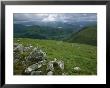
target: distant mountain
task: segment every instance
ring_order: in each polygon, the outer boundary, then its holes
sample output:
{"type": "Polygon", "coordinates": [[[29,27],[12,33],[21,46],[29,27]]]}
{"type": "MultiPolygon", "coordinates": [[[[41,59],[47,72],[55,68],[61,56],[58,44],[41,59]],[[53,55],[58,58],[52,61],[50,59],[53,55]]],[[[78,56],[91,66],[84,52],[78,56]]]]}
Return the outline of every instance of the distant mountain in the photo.
{"type": "MultiPolygon", "coordinates": [[[[70,42],[86,43],[87,44],[96,45],[97,32],[96,28],[97,30],[96,26],[92,26],[97,24],[95,23],[94,22],[90,24],[91,23],[86,23],[80,22],[76,24],[68,23],[60,23],[56,26],[54,25],[53,27],[53,24],[46,26],[47,25],[43,26],[38,25],[20,24],[14,24],[14,37],[17,38],[26,38],[39,39],[43,39],[58,40],[62,40],[70,42]],[[86,26],[88,27],[85,27],[86,26]]],[[[55,24],[57,24],[56,22],[55,24]]]]}
{"type": "Polygon", "coordinates": [[[14,23],[15,24],[21,24],[25,26],[31,26],[35,25],[42,26],[46,26],[54,28],[60,27],[65,28],[72,29],[70,28],[79,29],[84,27],[84,26],[96,24],[96,21],[77,21],[79,22],[75,21],[76,22],[72,21],[63,22],[59,21],[50,21],[46,22],[40,21],[19,21],[14,23]]]}
{"type": "Polygon", "coordinates": [[[66,41],[71,42],[80,43],[84,44],[97,45],[97,27],[95,26],[87,26],[89,27],[85,27],[81,30],[75,33],[72,33],[69,38],[66,39],[66,41]]]}
{"type": "Polygon", "coordinates": [[[70,33],[74,32],[74,28],[67,28],[69,29],[61,27],[60,26],[56,28],[55,28],[48,26],[39,26],[37,25],[27,26],[20,24],[14,24],[14,37],[17,38],[29,38],[44,39],[50,39],[61,40],[66,37],[70,35],[70,33]]]}

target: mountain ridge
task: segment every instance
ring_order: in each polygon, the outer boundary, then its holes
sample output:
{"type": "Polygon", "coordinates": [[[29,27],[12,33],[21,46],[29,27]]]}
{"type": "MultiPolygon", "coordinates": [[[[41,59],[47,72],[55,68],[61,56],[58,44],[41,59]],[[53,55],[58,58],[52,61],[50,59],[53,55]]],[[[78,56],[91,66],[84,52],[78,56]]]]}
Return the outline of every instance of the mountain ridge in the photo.
{"type": "Polygon", "coordinates": [[[97,26],[92,26],[90,27],[85,27],[81,30],[77,32],[74,34],[74,33],[70,35],[70,37],[66,39],[66,41],[71,42],[82,43],[86,44],[95,45],[96,47],[97,43],[97,26]]]}

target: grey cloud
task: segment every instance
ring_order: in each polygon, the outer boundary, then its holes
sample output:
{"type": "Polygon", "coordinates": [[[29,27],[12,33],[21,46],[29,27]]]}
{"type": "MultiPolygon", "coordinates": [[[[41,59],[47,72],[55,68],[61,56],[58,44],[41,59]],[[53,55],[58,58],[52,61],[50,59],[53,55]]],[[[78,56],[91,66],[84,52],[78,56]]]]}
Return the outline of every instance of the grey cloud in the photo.
{"type": "Polygon", "coordinates": [[[45,14],[41,13],[40,14],[38,13],[14,13],[14,22],[20,22],[20,21],[24,22],[29,21],[55,21],[53,20],[58,21],[75,21],[73,22],[78,21],[96,21],[97,19],[97,14],[95,13],[60,13],[56,14],[58,13],[52,14],[54,13],[50,14],[52,13],[43,13],[45,14]]]}

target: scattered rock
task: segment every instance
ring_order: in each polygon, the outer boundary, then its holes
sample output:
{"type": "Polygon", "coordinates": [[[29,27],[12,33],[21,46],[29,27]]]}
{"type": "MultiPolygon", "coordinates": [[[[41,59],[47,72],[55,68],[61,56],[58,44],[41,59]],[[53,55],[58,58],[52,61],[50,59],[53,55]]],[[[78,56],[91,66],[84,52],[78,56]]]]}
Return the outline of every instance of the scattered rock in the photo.
{"type": "Polygon", "coordinates": [[[20,42],[20,40],[17,40],[17,42],[20,42]]]}
{"type": "Polygon", "coordinates": [[[14,59],[14,63],[17,63],[19,60],[20,59],[14,59]]]}
{"type": "Polygon", "coordinates": [[[49,61],[47,66],[47,70],[49,70],[53,71],[54,70],[53,65],[53,61],[49,61]]]}
{"type": "Polygon", "coordinates": [[[33,71],[32,70],[31,75],[41,75],[42,73],[42,71],[33,71]]]}
{"type": "Polygon", "coordinates": [[[48,70],[52,71],[54,75],[62,74],[62,73],[64,69],[64,62],[60,60],[59,62],[55,57],[54,61],[49,61],[48,65],[47,66],[47,70],[48,70]]]}
{"type": "Polygon", "coordinates": [[[31,48],[34,46],[30,45],[30,49],[31,48]]]}
{"type": "Polygon", "coordinates": [[[33,49],[30,47],[24,47],[23,51],[26,52],[28,52],[33,49]]]}
{"type": "Polygon", "coordinates": [[[34,48],[33,50],[27,58],[27,59],[32,61],[36,61],[36,62],[44,60],[46,57],[46,53],[42,51],[42,50],[38,48],[34,48]]]}
{"type": "Polygon", "coordinates": [[[35,64],[34,64],[25,69],[25,72],[28,73],[29,73],[41,67],[42,65],[37,63],[35,64]]]}
{"type": "Polygon", "coordinates": [[[14,60],[19,59],[21,58],[20,54],[21,56],[20,52],[15,52],[13,53],[14,55],[14,60]]]}
{"type": "Polygon", "coordinates": [[[20,52],[23,53],[23,48],[22,44],[16,45],[18,44],[14,45],[14,50],[12,51],[16,52],[20,52]]]}
{"type": "Polygon", "coordinates": [[[81,71],[80,67],[75,67],[73,68],[75,72],[77,72],[81,71]]]}
{"type": "Polygon", "coordinates": [[[66,72],[62,73],[62,75],[68,75],[68,73],[64,73],[66,72]]]}
{"type": "Polygon", "coordinates": [[[63,71],[64,69],[64,61],[59,61],[57,62],[59,66],[63,71]]]}
{"type": "MultiPolygon", "coordinates": [[[[28,46],[24,47],[22,44],[14,43],[14,53],[13,51],[14,55],[14,64],[15,64],[20,61],[21,65],[24,66],[23,71],[23,73],[21,74],[28,75],[45,75],[43,74],[47,75],[45,74],[50,75],[65,75],[64,71],[63,73],[64,67],[64,61],[60,60],[57,60],[55,57],[53,61],[48,61],[47,58],[46,53],[39,48],[40,47],[35,48],[37,47],[34,48],[30,43],[28,46]]],[[[78,70],[80,69],[76,67],[73,69],[78,70]]]]}
{"type": "Polygon", "coordinates": [[[54,72],[50,71],[46,74],[49,75],[53,75],[53,73],[54,72]]]}

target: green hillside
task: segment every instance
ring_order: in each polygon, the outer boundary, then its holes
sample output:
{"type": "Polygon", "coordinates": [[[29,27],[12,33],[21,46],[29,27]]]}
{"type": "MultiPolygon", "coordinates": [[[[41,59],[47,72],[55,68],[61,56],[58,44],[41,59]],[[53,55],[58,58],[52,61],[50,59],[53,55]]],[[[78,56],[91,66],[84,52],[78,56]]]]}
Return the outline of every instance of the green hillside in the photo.
{"type": "Polygon", "coordinates": [[[17,38],[25,38],[40,39],[49,39],[58,40],[62,40],[73,32],[74,28],[67,28],[69,29],[65,28],[57,28],[46,26],[37,26],[39,25],[26,26],[19,24],[14,24],[14,37],[17,38]]]}
{"type": "Polygon", "coordinates": [[[83,30],[76,32],[78,33],[74,33],[65,41],[72,42],[85,44],[96,45],[97,45],[97,27],[95,26],[91,27],[86,27],[82,29],[83,30]]]}
{"type": "MultiPolygon", "coordinates": [[[[46,51],[47,57],[47,59],[50,60],[54,60],[54,58],[57,58],[59,60],[63,60],[65,65],[65,69],[64,69],[68,74],[69,75],[96,75],[97,73],[97,47],[95,46],[87,45],[85,44],[71,43],[61,41],[49,40],[43,40],[35,39],[21,38],[18,38],[14,39],[15,44],[16,43],[23,44],[23,46],[26,46],[30,44],[34,47],[38,47],[37,46],[41,48],[45,53],[46,51]],[[74,72],[73,68],[75,67],[80,67],[81,69],[81,71],[79,72],[74,72]]],[[[94,36],[94,34],[95,30],[86,29],[81,32],[77,34],[81,36],[83,35],[81,34],[85,34],[85,36],[83,38],[85,37],[86,38],[86,33],[91,32],[87,35],[90,35],[88,38],[89,39],[91,39],[91,36],[92,34],[94,38],[95,37],[97,36],[94,36]]],[[[21,71],[22,73],[23,67],[20,65],[18,65],[17,68],[19,70],[14,69],[15,73],[19,72],[19,75],[21,71]]],[[[87,41],[86,39],[84,40],[87,41]]],[[[81,41],[81,38],[80,39],[81,41]]]]}

